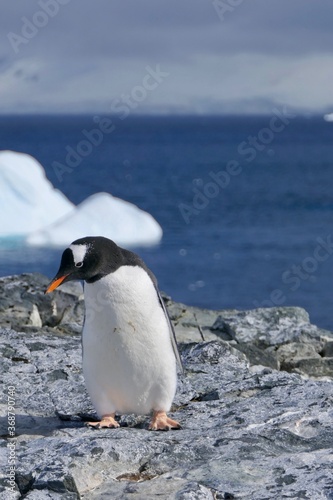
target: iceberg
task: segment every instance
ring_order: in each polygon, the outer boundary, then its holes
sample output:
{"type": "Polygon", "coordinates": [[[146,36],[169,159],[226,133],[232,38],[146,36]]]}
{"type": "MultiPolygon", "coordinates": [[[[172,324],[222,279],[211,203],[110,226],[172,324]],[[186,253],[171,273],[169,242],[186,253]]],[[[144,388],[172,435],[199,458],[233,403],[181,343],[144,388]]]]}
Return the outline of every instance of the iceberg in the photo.
{"type": "Polygon", "coordinates": [[[162,229],[155,219],[148,213],[140,209],[136,205],[103,192],[92,195],[77,206],[70,202],[62,192],[56,189],[46,177],[43,167],[37,160],[26,154],[9,151],[0,151],[0,187],[1,191],[0,206],[2,216],[0,220],[0,239],[4,240],[13,237],[23,239],[26,244],[33,246],[58,247],[66,246],[76,239],[86,236],[104,236],[114,240],[119,246],[147,246],[156,244],[162,239],[162,229]]]}
{"type": "Polygon", "coordinates": [[[0,224],[0,237],[6,237],[21,236],[40,229],[46,225],[50,224],[72,211],[76,207],[66,197],[63,193],[53,187],[46,177],[44,169],[36,159],[26,154],[9,151],[0,151],[0,211],[1,215],[0,224]]]}
{"type": "Polygon", "coordinates": [[[76,207],[73,212],[45,228],[30,234],[27,239],[28,244],[42,246],[66,246],[76,239],[86,236],[104,236],[114,240],[119,246],[142,246],[158,244],[162,237],[162,229],[153,217],[148,213],[143,211],[133,204],[103,192],[89,197],[76,207]]]}

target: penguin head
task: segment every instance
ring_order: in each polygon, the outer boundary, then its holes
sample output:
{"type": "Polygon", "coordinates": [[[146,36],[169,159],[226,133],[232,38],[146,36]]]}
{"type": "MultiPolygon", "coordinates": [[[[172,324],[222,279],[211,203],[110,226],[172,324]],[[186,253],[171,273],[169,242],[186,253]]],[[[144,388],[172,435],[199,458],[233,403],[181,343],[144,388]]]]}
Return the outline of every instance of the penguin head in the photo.
{"type": "Polygon", "coordinates": [[[75,280],[84,280],[88,282],[93,282],[114,271],[122,264],[122,256],[121,249],[110,239],[103,237],[85,237],[76,240],[63,252],[59,269],[56,275],[48,286],[45,293],[48,293],[54,290],[63,283],[75,280]]]}

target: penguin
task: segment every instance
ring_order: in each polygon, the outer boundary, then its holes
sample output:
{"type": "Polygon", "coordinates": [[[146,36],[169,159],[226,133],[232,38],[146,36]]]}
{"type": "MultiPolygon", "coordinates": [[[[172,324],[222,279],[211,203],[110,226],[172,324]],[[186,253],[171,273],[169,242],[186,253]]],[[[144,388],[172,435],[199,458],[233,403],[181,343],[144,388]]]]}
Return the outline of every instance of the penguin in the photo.
{"type": "Polygon", "coordinates": [[[159,430],[180,429],[180,424],[167,415],[175,395],[177,382],[177,361],[182,373],[183,368],[176,341],[174,330],[158,288],[157,281],[154,275],[137,254],[120,247],[113,241],[107,238],[94,236],[77,239],[63,252],[59,269],[55,277],[49,284],[45,293],[51,292],[63,283],[74,280],[84,280],[85,317],[82,335],[83,359],[83,371],[86,387],[100,420],[86,423],[95,428],[115,428],[120,426],[115,418],[115,414],[130,414],[145,415],[152,412],[152,418],[149,426],[149,430],[159,430]]]}

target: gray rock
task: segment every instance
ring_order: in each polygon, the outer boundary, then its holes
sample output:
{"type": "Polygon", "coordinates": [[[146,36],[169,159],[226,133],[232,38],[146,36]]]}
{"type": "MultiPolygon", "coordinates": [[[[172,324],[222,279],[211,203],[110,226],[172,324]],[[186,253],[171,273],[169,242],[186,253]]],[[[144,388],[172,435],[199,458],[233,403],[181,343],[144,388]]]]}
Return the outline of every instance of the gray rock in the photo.
{"type": "MultiPolygon", "coordinates": [[[[288,371],[299,371],[295,368],[299,368],[299,362],[303,360],[307,363],[314,359],[316,360],[320,360],[320,364],[322,359],[319,353],[323,348],[323,343],[316,341],[312,343],[297,343],[293,342],[279,346],[275,353],[280,365],[280,369],[288,371]]],[[[307,365],[307,372],[309,375],[309,365],[307,365]]]]}
{"type": "Polygon", "coordinates": [[[0,407],[0,498],[55,499],[152,499],[157,497],[169,499],[215,499],[249,498],[256,500],[288,498],[333,499],[331,475],[333,436],[331,431],[333,390],[332,334],[310,324],[307,313],[299,308],[258,309],[253,311],[209,311],[178,304],[164,297],[175,326],[187,374],[180,378],[172,415],[183,424],[182,430],[165,433],[147,431],[149,416],[120,415],[121,428],[96,430],[85,427],[85,421],[96,417],[84,385],[81,367],[81,331],[84,311],[81,285],[66,285],[51,295],[43,295],[48,280],[38,274],[0,278],[0,324],[14,329],[0,328],[0,380],[2,399],[0,407]],[[15,443],[16,475],[14,493],[8,490],[9,445],[15,443]],[[8,437],[8,396],[14,398],[16,436],[8,437]]]}
{"type": "Polygon", "coordinates": [[[311,376],[333,376],[331,357],[332,353],[331,346],[333,336],[331,332],[321,329],[310,323],[308,314],[304,309],[297,307],[277,307],[275,308],[264,308],[247,311],[221,311],[215,322],[211,327],[211,331],[223,339],[234,343],[234,347],[245,353],[252,364],[258,364],[311,376]]]}
{"type": "Polygon", "coordinates": [[[329,357],[333,358],[333,339],[332,341],[328,340],[329,341],[326,341],[322,350],[322,356],[330,358],[329,357]]]}
{"type": "MultiPolygon", "coordinates": [[[[173,302],[170,297],[163,295],[172,320],[174,324],[179,342],[186,343],[219,340],[227,341],[246,355],[250,363],[300,373],[309,376],[333,376],[331,359],[333,355],[333,334],[310,324],[307,312],[297,307],[262,309],[247,311],[226,310],[222,311],[205,310],[173,302]],[[306,351],[313,351],[313,356],[309,356],[306,351]],[[309,358],[315,360],[308,363],[309,358]]],[[[49,279],[37,274],[25,274],[25,275],[0,278],[0,326],[10,327],[28,332],[39,333],[41,326],[44,333],[71,334],[81,334],[84,315],[84,305],[81,285],[77,283],[65,284],[49,296],[44,294],[49,279]]]]}
{"type": "Polygon", "coordinates": [[[220,315],[212,326],[212,330],[224,333],[239,343],[247,343],[251,342],[259,345],[270,346],[284,343],[302,339],[304,341],[308,339],[312,340],[319,338],[318,328],[310,324],[308,314],[304,309],[297,307],[276,307],[272,308],[263,308],[247,311],[234,311],[232,315],[224,313],[220,315]]]}
{"type": "Polygon", "coordinates": [[[247,358],[252,365],[261,365],[276,369],[280,369],[280,363],[278,357],[274,351],[270,353],[269,349],[261,349],[254,344],[250,343],[243,343],[235,345],[235,347],[246,355],[247,358]]]}
{"type": "Polygon", "coordinates": [[[50,280],[44,276],[37,274],[24,274],[0,278],[0,326],[28,331],[35,330],[41,327],[48,327],[64,333],[77,333],[81,332],[84,315],[84,311],[83,290],[81,284],[72,282],[64,284],[61,288],[56,290],[51,294],[45,295],[45,290],[50,280]]]}
{"type": "MultiPolygon", "coordinates": [[[[196,308],[173,302],[170,297],[163,296],[176,330],[178,340],[182,343],[221,340],[227,341],[246,355],[250,363],[303,374],[309,376],[333,376],[331,359],[333,355],[333,334],[310,324],[307,312],[303,309],[296,307],[261,309],[246,311],[227,310],[217,311],[196,308]],[[309,352],[314,353],[310,357],[309,352]]],[[[81,333],[84,315],[84,305],[81,285],[77,283],[67,283],[51,294],[44,295],[49,279],[37,274],[25,274],[23,275],[0,278],[0,326],[9,327],[19,330],[39,334],[41,326],[44,333],[69,334],[73,335],[81,333]]]]}
{"type": "Polygon", "coordinates": [[[1,407],[2,445],[0,449],[2,485],[6,485],[7,442],[15,442],[17,498],[23,495],[30,500],[49,499],[151,499],[155,498],[176,499],[250,498],[254,500],[289,498],[332,499],[331,462],[333,439],[331,430],[333,389],[331,381],[306,380],[295,374],[264,368],[251,368],[245,355],[224,341],[186,343],[181,346],[187,375],[180,378],[172,415],[182,423],[182,430],[156,433],[147,431],[148,416],[120,416],[121,428],[96,430],[85,426],[83,421],[95,415],[85,389],[81,369],[81,337],[57,335],[53,332],[43,333],[24,332],[2,329],[0,333],[0,349],[8,354],[0,368],[1,392],[5,397],[1,407]],[[16,438],[7,438],[7,398],[9,387],[15,387],[16,438]]]}
{"type": "Polygon", "coordinates": [[[300,359],[294,363],[293,367],[293,371],[297,373],[303,374],[307,374],[307,376],[312,377],[320,378],[327,377],[332,377],[333,371],[333,357],[329,358],[318,358],[300,359]]]}

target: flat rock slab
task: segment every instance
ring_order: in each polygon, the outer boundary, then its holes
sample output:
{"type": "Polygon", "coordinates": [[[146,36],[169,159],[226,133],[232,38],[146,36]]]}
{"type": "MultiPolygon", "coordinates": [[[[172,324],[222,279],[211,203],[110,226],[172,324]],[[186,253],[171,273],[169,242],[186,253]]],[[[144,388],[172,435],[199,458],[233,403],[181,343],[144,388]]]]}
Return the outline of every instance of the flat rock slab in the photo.
{"type": "Polygon", "coordinates": [[[151,432],[147,430],[149,417],[130,415],[120,417],[121,428],[95,430],[85,426],[85,421],[95,415],[85,389],[81,368],[81,339],[79,335],[66,336],[52,332],[17,331],[0,328],[0,350],[2,357],[0,372],[2,400],[0,418],[2,440],[0,451],[1,469],[0,498],[37,500],[44,499],[154,499],[249,499],[257,500],[286,498],[333,499],[333,447],[332,416],[333,386],[331,380],[306,380],[299,375],[262,367],[251,367],[245,355],[223,340],[182,344],[181,348],[187,375],[179,380],[172,416],[181,422],[182,430],[166,432],[151,432]],[[8,490],[9,446],[15,444],[16,478],[13,493],[8,490]],[[8,437],[8,393],[15,399],[15,437],[8,437]]]}

